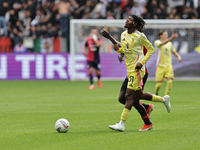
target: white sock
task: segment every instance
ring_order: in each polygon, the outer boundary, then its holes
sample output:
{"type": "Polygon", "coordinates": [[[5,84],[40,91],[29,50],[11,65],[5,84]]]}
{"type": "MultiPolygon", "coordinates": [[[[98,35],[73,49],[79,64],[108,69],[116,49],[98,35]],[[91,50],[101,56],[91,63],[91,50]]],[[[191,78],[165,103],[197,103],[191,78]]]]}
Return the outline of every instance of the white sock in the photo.
{"type": "Polygon", "coordinates": [[[124,126],[125,124],[125,122],[121,121],[118,123],[124,126]]]}

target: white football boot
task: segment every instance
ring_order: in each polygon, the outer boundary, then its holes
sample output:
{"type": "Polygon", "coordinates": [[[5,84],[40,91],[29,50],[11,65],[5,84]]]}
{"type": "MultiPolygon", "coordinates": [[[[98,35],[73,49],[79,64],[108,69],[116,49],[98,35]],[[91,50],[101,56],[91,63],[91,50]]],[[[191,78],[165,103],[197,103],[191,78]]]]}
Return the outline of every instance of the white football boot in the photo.
{"type": "Polygon", "coordinates": [[[109,128],[115,130],[115,131],[119,131],[123,132],[125,130],[125,126],[120,123],[116,123],[115,125],[109,125],[109,128]]]}
{"type": "Polygon", "coordinates": [[[169,95],[165,95],[163,98],[163,104],[166,108],[168,113],[170,113],[171,110],[170,97],[169,95]]]}

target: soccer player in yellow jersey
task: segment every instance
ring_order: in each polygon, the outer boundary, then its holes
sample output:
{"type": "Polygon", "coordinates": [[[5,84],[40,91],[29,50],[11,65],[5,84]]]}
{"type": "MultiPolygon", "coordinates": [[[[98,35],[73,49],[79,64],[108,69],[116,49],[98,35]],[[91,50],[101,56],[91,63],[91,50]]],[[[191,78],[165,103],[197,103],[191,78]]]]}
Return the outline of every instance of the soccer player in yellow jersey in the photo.
{"type": "Polygon", "coordinates": [[[158,95],[158,93],[163,83],[164,78],[168,79],[167,80],[167,83],[165,91],[165,95],[169,95],[170,91],[172,87],[172,80],[174,79],[174,75],[172,66],[172,62],[171,53],[175,56],[177,57],[177,61],[180,62],[182,61],[181,57],[175,50],[171,41],[172,40],[178,37],[178,35],[177,33],[170,35],[172,36],[168,38],[168,33],[165,31],[161,31],[159,34],[159,36],[160,40],[156,40],[154,43],[157,55],[157,62],[156,75],[156,79],[155,94],[158,95]]]}
{"type": "MultiPolygon", "coordinates": [[[[143,92],[142,89],[142,84],[143,86],[142,80],[145,74],[145,64],[149,58],[150,58],[154,51],[154,49],[152,45],[148,40],[144,34],[142,33],[144,25],[146,24],[143,19],[135,15],[130,15],[127,20],[124,27],[128,29],[122,33],[121,36],[121,42],[119,45],[112,36],[106,35],[109,40],[114,44],[114,50],[125,55],[125,58],[127,70],[127,75],[128,81],[127,88],[125,96],[126,100],[124,109],[121,115],[121,119],[120,122],[114,125],[109,125],[109,129],[110,128],[117,131],[124,131],[125,129],[125,123],[132,107],[133,106],[135,107],[140,114],[144,122],[144,126],[138,131],[145,131],[149,130],[153,128],[153,124],[150,120],[149,117],[146,112],[145,108],[140,104],[139,100],[142,99],[157,102],[162,102],[165,106],[166,107],[168,112],[171,112],[170,98],[167,94],[163,97],[153,95],[147,92],[143,92]],[[142,46],[145,46],[148,50],[145,56],[144,57],[142,46]]],[[[101,31],[102,35],[106,34],[104,30],[101,31]]]]}

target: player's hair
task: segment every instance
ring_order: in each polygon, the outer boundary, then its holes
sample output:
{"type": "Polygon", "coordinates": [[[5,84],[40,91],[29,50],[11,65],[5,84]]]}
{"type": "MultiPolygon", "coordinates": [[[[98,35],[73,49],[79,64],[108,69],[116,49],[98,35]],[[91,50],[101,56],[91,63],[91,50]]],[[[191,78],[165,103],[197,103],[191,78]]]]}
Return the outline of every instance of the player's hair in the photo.
{"type": "Polygon", "coordinates": [[[146,22],[140,17],[135,15],[131,15],[132,19],[133,18],[135,23],[137,23],[136,27],[135,27],[138,31],[143,32],[144,27],[146,24],[146,22]]]}
{"type": "Polygon", "coordinates": [[[161,35],[165,32],[167,31],[163,30],[158,33],[159,39],[161,35]]]}

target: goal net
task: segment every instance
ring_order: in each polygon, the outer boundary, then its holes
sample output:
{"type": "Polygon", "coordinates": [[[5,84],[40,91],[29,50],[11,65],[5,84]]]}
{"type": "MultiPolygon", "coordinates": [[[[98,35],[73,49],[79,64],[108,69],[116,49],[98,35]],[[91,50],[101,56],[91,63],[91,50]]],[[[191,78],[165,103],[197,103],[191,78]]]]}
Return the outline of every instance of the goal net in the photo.
{"type": "MultiPolygon", "coordinates": [[[[72,73],[71,74],[71,80],[82,79],[87,79],[87,68],[86,57],[82,53],[83,48],[85,44],[86,40],[90,35],[91,29],[96,28],[99,32],[99,38],[102,38],[102,44],[100,48],[101,70],[103,79],[123,79],[126,75],[126,67],[124,62],[120,64],[118,61],[117,54],[113,49],[112,43],[108,40],[101,36],[100,32],[103,28],[110,32],[113,37],[120,42],[121,33],[125,30],[124,25],[126,20],[88,20],[84,20],[72,19],[70,22],[70,58],[71,64],[70,68],[72,73]]],[[[200,49],[200,20],[145,20],[147,25],[145,27],[144,33],[152,44],[153,44],[156,39],[158,39],[158,33],[162,30],[166,30],[170,36],[172,32],[180,34],[178,35],[180,36],[172,41],[176,51],[180,54],[182,58],[182,62],[178,64],[176,57],[172,55],[175,79],[193,79],[200,78],[200,61],[199,57],[200,49]]],[[[149,77],[153,79],[155,77],[156,63],[156,53],[154,53],[146,65],[148,69],[149,73],[149,77]]]]}

